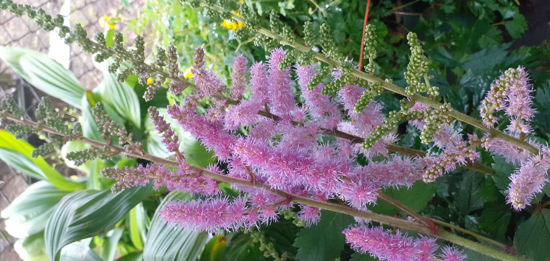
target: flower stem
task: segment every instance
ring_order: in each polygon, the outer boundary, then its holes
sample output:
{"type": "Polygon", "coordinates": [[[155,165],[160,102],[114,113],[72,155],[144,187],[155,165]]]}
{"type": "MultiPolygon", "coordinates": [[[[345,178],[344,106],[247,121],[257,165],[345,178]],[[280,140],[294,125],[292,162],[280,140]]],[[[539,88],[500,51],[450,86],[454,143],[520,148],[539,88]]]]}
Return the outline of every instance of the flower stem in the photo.
{"type": "MultiPolygon", "coordinates": [[[[253,188],[262,189],[266,191],[297,203],[351,216],[366,219],[380,224],[387,225],[397,228],[433,236],[448,241],[501,260],[520,260],[515,257],[446,231],[442,231],[437,234],[433,234],[430,227],[421,221],[411,221],[399,218],[376,213],[363,211],[350,207],[329,202],[317,200],[275,189],[261,183],[239,178],[232,177],[220,174],[201,168],[190,166],[194,171],[219,182],[244,186],[253,188]]],[[[179,162],[162,158],[143,152],[130,152],[111,144],[97,141],[81,136],[67,138],[81,141],[87,143],[96,148],[109,148],[112,152],[126,155],[133,158],[137,158],[176,168],[179,167],[179,162]]],[[[18,124],[23,124],[44,132],[60,136],[66,136],[54,129],[34,121],[19,118],[7,113],[3,113],[0,117],[18,124]]]]}

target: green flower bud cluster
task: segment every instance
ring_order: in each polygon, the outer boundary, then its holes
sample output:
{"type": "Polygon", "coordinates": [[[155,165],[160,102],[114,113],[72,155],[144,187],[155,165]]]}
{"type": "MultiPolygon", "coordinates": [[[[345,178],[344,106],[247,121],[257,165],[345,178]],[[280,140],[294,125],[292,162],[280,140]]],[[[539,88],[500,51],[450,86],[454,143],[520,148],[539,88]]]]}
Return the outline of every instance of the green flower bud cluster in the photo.
{"type": "Polygon", "coordinates": [[[291,67],[296,63],[297,57],[297,52],[293,49],[289,49],[291,50],[287,50],[286,55],[283,59],[278,65],[279,70],[284,70],[291,67]]]}
{"type": "Polygon", "coordinates": [[[2,119],[2,116],[6,114],[10,114],[18,118],[22,118],[24,117],[24,113],[17,105],[14,100],[10,97],[9,98],[5,98],[1,100],[0,101],[0,119],[2,119]]]}
{"type": "Polygon", "coordinates": [[[408,43],[410,47],[411,55],[409,63],[407,67],[407,71],[404,73],[404,77],[408,85],[405,89],[406,95],[412,95],[418,92],[425,92],[429,91],[428,85],[422,81],[423,77],[428,74],[429,66],[429,61],[425,55],[421,45],[416,34],[411,32],[407,36],[408,43]]]}
{"type": "Polygon", "coordinates": [[[243,19],[246,26],[245,27],[241,27],[241,29],[246,28],[256,29],[260,24],[261,22],[258,15],[253,9],[252,7],[246,4],[241,4],[239,7],[239,12],[241,15],[243,19]]]}
{"type": "Polygon", "coordinates": [[[354,69],[354,65],[349,61],[344,61],[339,68],[338,68],[341,74],[341,76],[337,79],[329,83],[324,87],[322,91],[322,95],[334,96],[346,83],[349,83],[353,81],[351,74],[351,73],[354,69]]]}
{"type": "Polygon", "coordinates": [[[376,52],[377,44],[377,40],[375,27],[373,24],[369,24],[365,27],[365,31],[364,48],[363,47],[364,54],[363,59],[367,60],[367,64],[364,68],[366,73],[374,73],[374,60],[376,59],[377,55],[377,50],[376,52]]]}
{"type": "Polygon", "coordinates": [[[72,134],[72,130],[69,127],[69,123],[62,118],[60,113],[58,109],[54,108],[50,101],[43,97],[38,105],[35,113],[37,122],[45,125],[50,127],[54,129],[62,134],[67,136],[72,134]]]}
{"type": "Polygon", "coordinates": [[[312,78],[308,83],[307,88],[309,90],[313,90],[316,86],[320,84],[323,79],[330,73],[330,69],[328,66],[321,64],[321,65],[318,71],[312,78]]]}
{"type": "Polygon", "coordinates": [[[306,21],[304,25],[303,34],[304,32],[304,41],[306,46],[312,47],[314,46],[316,41],[315,37],[315,33],[313,29],[312,23],[310,21],[306,21]]]}
{"type": "Polygon", "coordinates": [[[314,55],[312,51],[307,51],[309,52],[301,52],[297,54],[296,63],[297,64],[301,66],[310,65],[315,63],[314,55]]]}
{"type": "Polygon", "coordinates": [[[340,60],[338,61],[344,60],[342,55],[338,52],[338,49],[335,44],[333,35],[331,33],[330,27],[327,23],[323,23],[320,27],[320,32],[321,44],[322,52],[329,57],[335,60],[340,60]]]}
{"type": "Polygon", "coordinates": [[[305,221],[302,220],[298,218],[296,212],[295,212],[291,209],[286,209],[288,210],[280,211],[280,212],[286,220],[291,220],[294,225],[298,227],[305,227],[306,225],[305,221]]]}
{"type": "Polygon", "coordinates": [[[32,127],[27,125],[21,125],[15,124],[17,125],[10,125],[6,126],[6,130],[14,135],[16,138],[21,139],[25,138],[27,135],[27,134],[31,133],[35,131],[35,128],[32,127]]]}
{"type": "Polygon", "coordinates": [[[125,128],[118,123],[112,120],[105,112],[102,104],[97,102],[96,107],[92,108],[92,113],[97,123],[98,129],[102,134],[103,138],[107,141],[112,141],[114,137],[118,137],[118,144],[123,146],[124,150],[128,153],[142,153],[142,143],[133,141],[132,134],[127,132],[125,128]]]}
{"type": "Polygon", "coordinates": [[[363,111],[370,103],[375,97],[383,93],[383,88],[381,87],[381,83],[373,83],[375,84],[368,83],[367,88],[362,94],[358,101],[356,103],[354,108],[354,112],[358,114],[363,112],[363,111]]]}
{"type": "Polygon", "coordinates": [[[32,151],[31,155],[34,159],[40,156],[44,157],[49,154],[55,152],[57,147],[63,144],[62,140],[60,139],[55,139],[47,143],[45,143],[37,147],[32,151]]]}
{"type": "Polygon", "coordinates": [[[425,123],[424,127],[421,132],[420,139],[423,144],[427,144],[431,143],[436,132],[440,130],[441,126],[445,124],[450,124],[453,120],[448,116],[451,109],[450,103],[444,103],[438,108],[431,111],[427,118],[425,118],[425,123]]]}
{"type": "Polygon", "coordinates": [[[80,151],[69,152],[66,156],[68,160],[72,161],[78,166],[83,164],[88,161],[93,160],[97,158],[107,159],[112,157],[113,155],[112,151],[108,149],[102,148],[91,148],[80,151]]]}
{"type": "Polygon", "coordinates": [[[278,261],[284,261],[288,259],[288,255],[285,251],[281,256],[277,251],[273,243],[268,241],[265,237],[263,233],[259,231],[251,231],[253,232],[249,232],[252,240],[255,243],[259,243],[259,250],[263,252],[265,258],[273,258],[273,260],[278,261]]]}
{"type": "Polygon", "coordinates": [[[340,89],[344,86],[346,82],[342,79],[341,78],[330,82],[324,86],[321,93],[323,94],[321,95],[334,96],[335,96],[340,89]]]}
{"type": "Polygon", "coordinates": [[[403,108],[398,111],[390,111],[388,117],[384,118],[383,123],[376,128],[373,132],[371,132],[369,137],[364,140],[362,147],[366,150],[370,149],[375,144],[384,136],[388,134],[397,127],[399,121],[403,119],[405,115],[403,108]]]}

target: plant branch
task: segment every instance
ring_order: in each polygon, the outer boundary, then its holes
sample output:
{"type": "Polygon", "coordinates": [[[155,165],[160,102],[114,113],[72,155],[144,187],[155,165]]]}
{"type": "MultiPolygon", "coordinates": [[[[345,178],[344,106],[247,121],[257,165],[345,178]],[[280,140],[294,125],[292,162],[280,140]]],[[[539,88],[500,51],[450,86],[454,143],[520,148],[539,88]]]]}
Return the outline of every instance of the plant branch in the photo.
{"type": "MultiPolygon", "coordinates": [[[[212,172],[206,169],[191,166],[191,169],[205,177],[210,178],[219,182],[244,186],[254,188],[261,189],[299,204],[307,205],[318,208],[351,216],[366,219],[380,224],[387,225],[401,229],[433,236],[479,252],[497,259],[514,261],[519,260],[518,258],[446,231],[442,231],[437,234],[433,234],[428,226],[424,224],[381,214],[363,211],[346,206],[324,201],[317,200],[302,196],[271,188],[265,184],[244,179],[232,177],[212,172]]],[[[162,158],[146,153],[142,153],[130,152],[114,145],[94,140],[81,136],[69,138],[87,143],[96,148],[106,148],[115,153],[119,153],[133,158],[137,158],[172,167],[179,168],[179,162],[162,158]]],[[[30,120],[18,118],[4,112],[0,117],[18,124],[23,124],[44,132],[60,136],[66,136],[52,128],[30,120]]]]}

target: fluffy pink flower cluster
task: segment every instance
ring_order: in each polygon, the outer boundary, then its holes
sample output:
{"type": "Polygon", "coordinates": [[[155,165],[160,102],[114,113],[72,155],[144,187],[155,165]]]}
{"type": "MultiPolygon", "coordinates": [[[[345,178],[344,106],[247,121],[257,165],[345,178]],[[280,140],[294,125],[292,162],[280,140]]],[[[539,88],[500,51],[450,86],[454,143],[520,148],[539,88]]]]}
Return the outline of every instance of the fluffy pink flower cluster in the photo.
{"type": "MultiPolygon", "coordinates": [[[[531,128],[529,124],[534,115],[531,96],[532,88],[528,81],[528,75],[524,68],[520,66],[516,69],[512,68],[506,70],[504,74],[491,85],[491,89],[483,101],[480,111],[484,124],[489,127],[493,127],[498,120],[493,114],[498,111],[504,111],[511,121],[506,130],[512,135],[518,137],[523,137],[531,132],[531,128]]],[[[494,137],[486,136],[481,141],[481,145],[487,150],[493,153],[501,155],[509,162],[520,166],[510,177],[511,182],[507,190],[507,202],[510,203],[515,210],[521,210],[528,206],[536,193],[540,193],[545,185],[549,181],[547,173],[550,166],[550,148],[540,145],[533,145],[540,150],[538,155],[531,157],[531,152],[516,145],[494,137]]]]}
{"type": "Polygon", "coordinates": [[[453,261],[461,261],[467,257],[460,251],[451,247],[443,247],[441,255],[436,256],[435,252],[440,248],[436,243],[436,239],[427,237],[413,238],[399,232],[399,231],[394,232],[378,227],[354,226],[343,231],[347,242],[357,251],[363,253],[368,253],[382,261],[392,261],[396,260],[405,261],[430,261],[437,257],[438,260],[453,261]]]}
{"type": "MultiPolygon", "coordinates": [[[[474,150],[480,142],[476,135],[471,135],[467,143],[464,139],[463,141],[461,134],[448,125],[443,125],[433,136],[434,145],[443,150],[443,153],[438,155],[428,155],[425,160],[429,163],[423,175],[423,180],[426,182],[432,182],[445,173],[455,170],[457,167],[466,165],[468,163],[473,163],[479,157],[479,153],[474,150]]],[[[427,115],[432,109],[425,104],[417,102],[410,109],[411,112],[421,113],[421,115],[427,115]]],[[[420,130],[424,129],[425,123],[425,119],[420,120],[412,120],[411,124],[420,130]]]]}
{"type": "MultiPolygon", "coordinates": [[[[322,95],[323,82],[309,90],[308,85],[317,72],[314,65],[295,66],[299,92],[293,90],[290,68],[279,68],[286,55],[284,49],[274,49],[269,56],[267,64],[255,63],[250,69],[250,83],[246,81],[246,61],[242,56],[236,57],[232,77],[231,98],[227,98],[227,89],[215,75],[204,68],[203,51],[197,50],[195,59],[197,63],[193,79],[197,86],[195,92],[185,98],[184,104],[168,106],[168,114],[178,122],[182,128],[190,132],[227,164],[227,171],[217,170],[212,171],[244,179],[251,179],[255,182],[290,193],[322,200],[341,199],[358,209],[365,209],[366,205],[375,203],[380,187],[412,186],[439,159],[431,155],[424,157],[408,157],[391,154],[385,146],[396,140],[395,134],[389,134],[368,150],[361,148],[357,139],[367,138],[385,120],[381,105],[373,101],[360,113],[354,112],[355,105],[364,90],[358,86],[347,84],[333,97],[322,95]],[[209,106],[204,116],[198,113],[196,107],[204,102],[204,97],[209,97],[209,106]],[[355,163],[359,154],[366,155],[368,162],[365,166],[355,163]],[[333,137],[327,134],[337,132],[356,137],[350,140],[337,135],[333,137]],[[251,95],[250,101],[242,98],[248,85],[251,95]],[[238,138],[234,132],[239,129],[248,133],[238,138]],[[374,155],[381,155],[382,159],[372,160],[374,155]],[[300,93],[302,98],[295,99],[300,93]]],[[[238,187],[249,198],[248,207],[261,210],[265,220],[275,219],[277,209],[289,207],[289,203],[276,203],[283,200],[275,195],[267,196],[265,191],[257,189],[238,187]]],[[[441,136],[440,146],[450,150],[466,145],[459,135],[451,132],[450,127],[441,136]]],[[[320,214],[316,208],[301,206],[299,217],[311,224],[318,220],[320,214]]],[[[456,156],[454,162],[462,163],[466,161],[456,156]]],[[[172,219],[176,214],[166,217],[172,219]]],[[[473,156],[462,156],[469,159],[473,156]]]]}
{"type": "MultiPolygon", "coordinates": [[[[381,187],[411,186],[417,180],[432,181],[446,172],[475,161],[480,155],[475,150],[481,143],[491,151],[503,154],[505,150],[517,154],[509,160],[522,163],[528,156],[527,152],[518,153],[519,148],[507,148],[496,139],[479,139],[473,134],[466,140],[451,124],[438,126],[433,136],[433,145],[440,153],[409,157],[392,153],[390,145],[397,140],[396,134],[390,131],[369,149],[364,149],[360,144],[362,140],[370,137],[385,120],[381,104],[375,101],[361,105],[363,110],[354,110],[365,89],[354,84],[346,84],[333,96],[322,95],[323,83],[308,87],[317,73],[316,65],[301,65],[294,68],[279,68],[287,53],[282,49],[274,49],[269,56],[267,63],[254,63],[248,71],[246,59],[242,56],[237,57],[233,66],[231,88],[227,88],[215,74],[205,68],[201,49],[196,51],[194,78],[196,88],[184,98],[183,103],[169,106],[167,112],[185,130],[190,132],[212,151],[222,164],[208,168],[210,172],[247,180],[292,194],[319,200],[341,200],[359,210],[376,202],[381,187]],[[297,83],[294,88],[291,70],[295,70],[297,83]],[[359,164],[358,157],[366,160],[359,164]]],[[[241,193],[242,197],[232,200],[220,198],[215,181],[187,170],[184,163],[178,173],[153,165],[140,167],[133,173],[129,170],[113,170],[110,175],[119,181],[120,186],[143,185],[152,180],[156,186],[215,196],[209,199],[170,203],[163,211],[163,217],[168,221],[206,231],[221,229],[231,230],[275,221],[280,210],[297,207],[291,201],[258,188],[234,185],[241,193]]],[[[377,228],[353,227],[344,232],[350,243],[359,251],[367,251],[383,260],[430,260],[438,249],[434,239],[423,238],[413,239],[399,233],[395,234],[377,228]]],[[[527,133],[525,126],[533,116],[529,97],[530,89],[522,67],[510,70],[495,83],[483,107],[485,124],[497,121],[491,116],[494,111],[504,110],[514,123],[508,130],[514,133],[527,133]]],[[[540,164],[547,161],[547,156],[540,156],[513,175],[509,200],[515,206],[525,205],[546,179],[540,164]]],[[[153,108],[150,115],[171,152],[177,151],[177,137],[153,108]]],[[[427,128],[424,119],[434,110],[418,102],[410,110],[410,123],[420,129],[427,128]]],[[[297,216],[308,224],[318,223],[320,215],[319,209],[298,204],[300,210],[297,216]]],[[[462,260],[465,256],[452,248],[445,248],[438,257],[444,260],[462,260]]],[[[333,79],[340,77],[337,70],[333,75],[333,79]]]]}
{"type": "Polygon", "coordinates": [[[115,179],[117,182],[112,188],[116,191],[135,186],[147,186],[152,180],[155,190],[161,187],[165,187],[169,190],[176,190],[200,194],[207,195],[214,195],[218,193],[219,189],[217,184],[214,180],[202,177],[196,175],[197,173],[192,172],[186,163],[181,163],[177,172],[173,172],[162,166],[153,164],[145,166],[140,165],[136,168],[131,168],[125,167],[124,169],[108,168],[103,171],[104,176],[115,179]]]}
{"type": "Polygon", "coordinates": [[[550,149],[545,148],[539,153],[540,154],[530,158],[522,164],[520,168],[510,176],[511,183],[510,184],[507,191],[508,195],[507,200],[516,210],[521,210],[530,204],[530,202],[534,197],[536,193],[540,193],[547,182],[549,181],[547,173],[550,168],[550,149]]]}
{"type": "Polygon", "coordinates": [[[534,115],[534,110],[532,107],[532,100],[531,96],[532,88],[528,81],[528,77],[527,73],[523,67],[519,66],[517,69],[511,68],[505,71],[505,73],[491,85],[491,88],[486,97],[482,102],[480,113],[484,124],[488,127],[493,127],[498,120],[493,113],[504,110],[506,114],[510,119],[510,123],[507,130],[516,135],[530,133],[531,129],[529,123],[534,115]]]}

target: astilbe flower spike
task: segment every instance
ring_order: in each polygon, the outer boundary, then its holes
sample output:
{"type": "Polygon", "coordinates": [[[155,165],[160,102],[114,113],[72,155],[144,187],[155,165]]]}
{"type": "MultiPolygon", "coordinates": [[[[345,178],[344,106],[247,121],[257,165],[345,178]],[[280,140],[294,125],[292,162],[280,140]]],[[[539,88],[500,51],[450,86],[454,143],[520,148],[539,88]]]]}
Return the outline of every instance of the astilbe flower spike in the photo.
{"type": "Polygon", "coordinates": [[[511,182],[507,190],[507,202],[511,204],[515,210],[521,210],[530,204],[530,202],[534,197],[536,193],[540,193],[547,182],[549,181],[547,173],[550,168],[550,149],[546,148],[541,151],[539,155],[534,156],[523,163],[519,169],[510,176],[511,182]]]}
{"type": "Polygon", "coordinates": [[[136,168],[131,168],[125,167],[124,169],[108,168],[103,170],[103,175],[114,179],[118,182],[113,186],[113,190],[118,191],[135,186],[145,186],[152,182],[156,190],[161,187],[165,187],[170,191],[175,190],[206,195],[214,195],[220,192],[216,181],[205,177],[197,176],[195,172],[190,169],[190,166],[185,163],[181,163],[179,169],[175,172],[169,170],[163,166],[152,164],[146,166],[140,165],[136,168]]]}
{"type": "Polygon", "coordinates": [[[443,261],[460,261],[464,260],[467,256],[461,251],[453,247],[447,246],[446,246],[442,248],[442,256],[439,258],[443,261]]]}
{"type": "Polygon", "coordinates": [[[425,237],[417,239],[412,238],[398,231],[394,233],[388,229],[387,231],[380,227],[375,227],[369,228],[365,226],[358,226],[348,228],[343,231],[346,238],[346,242],[350,244],[352,248],[361,253],[368,253],[382,261],[393,261],[397,260],[404,261],[428,261],[433,259],[435,250],[439,248],[434,239],[425,237]]]}
{"type": "Polygon", "coordinates": [[[231,91],[232,97],[238,99],[246,90],[246,80],[245,76],[248,62],[247,61],[242,55],[240,55],[235,58],[233,66],[232,80],[231,91]]]}
{"type": "Polygon", "coordinates": [[[222,198],[211,198],[203,200],[196,200],[188,202],[170,202],[162,209],[160,213],[164,220],[199,231],[217,232],[220,228],[229,231],[234,230],[246,224],[254,224],[258,220],[248,220],[246,213],[247,209],[245,200],[241,199],[234,199],[231,203],[228,199],[222,198]]]}
{"type": "Polygon", "coordinates": [[[231,135],[223,130],[221,124],[207,121],[205,118],[198,115],[188,107],[180,107],[176,105],[168,106],[168,114],[173,118],[187,131],[191,132],[195,137],[199,138],[206,147],[213,150],[221,160],[229,158],[232,144],[235,142],[235,138],[231,135]]]}
{"type": "Polygon", "coordinates": [[[528,77],[527,73],[523,67],[519,66],[518,68],[511,68],[505,71],[496,81],[491,84],[491,88],[486,97],[482,102],[480,112],[484,125],[488,127],[492,127],[499,121],[493,113],[504,110],[511,121],[507,129],[514,134],[529,134],[531,130],[529,123],[534,115],[534,111],[532,107],[532,99],[530,95],[532,88],[528,81],[528,77]]]}
{"type": "Polygon", "coordinates": [[[158,110],[154,107],[149,107],[148,111],[151,119],[156,129],[161,135],[163,139],[162,141],[166,146],[169,151],[173,153],[179,153],[179,144],[178,137],[170,127],[170,126],[159,114],[158,110]]]}

